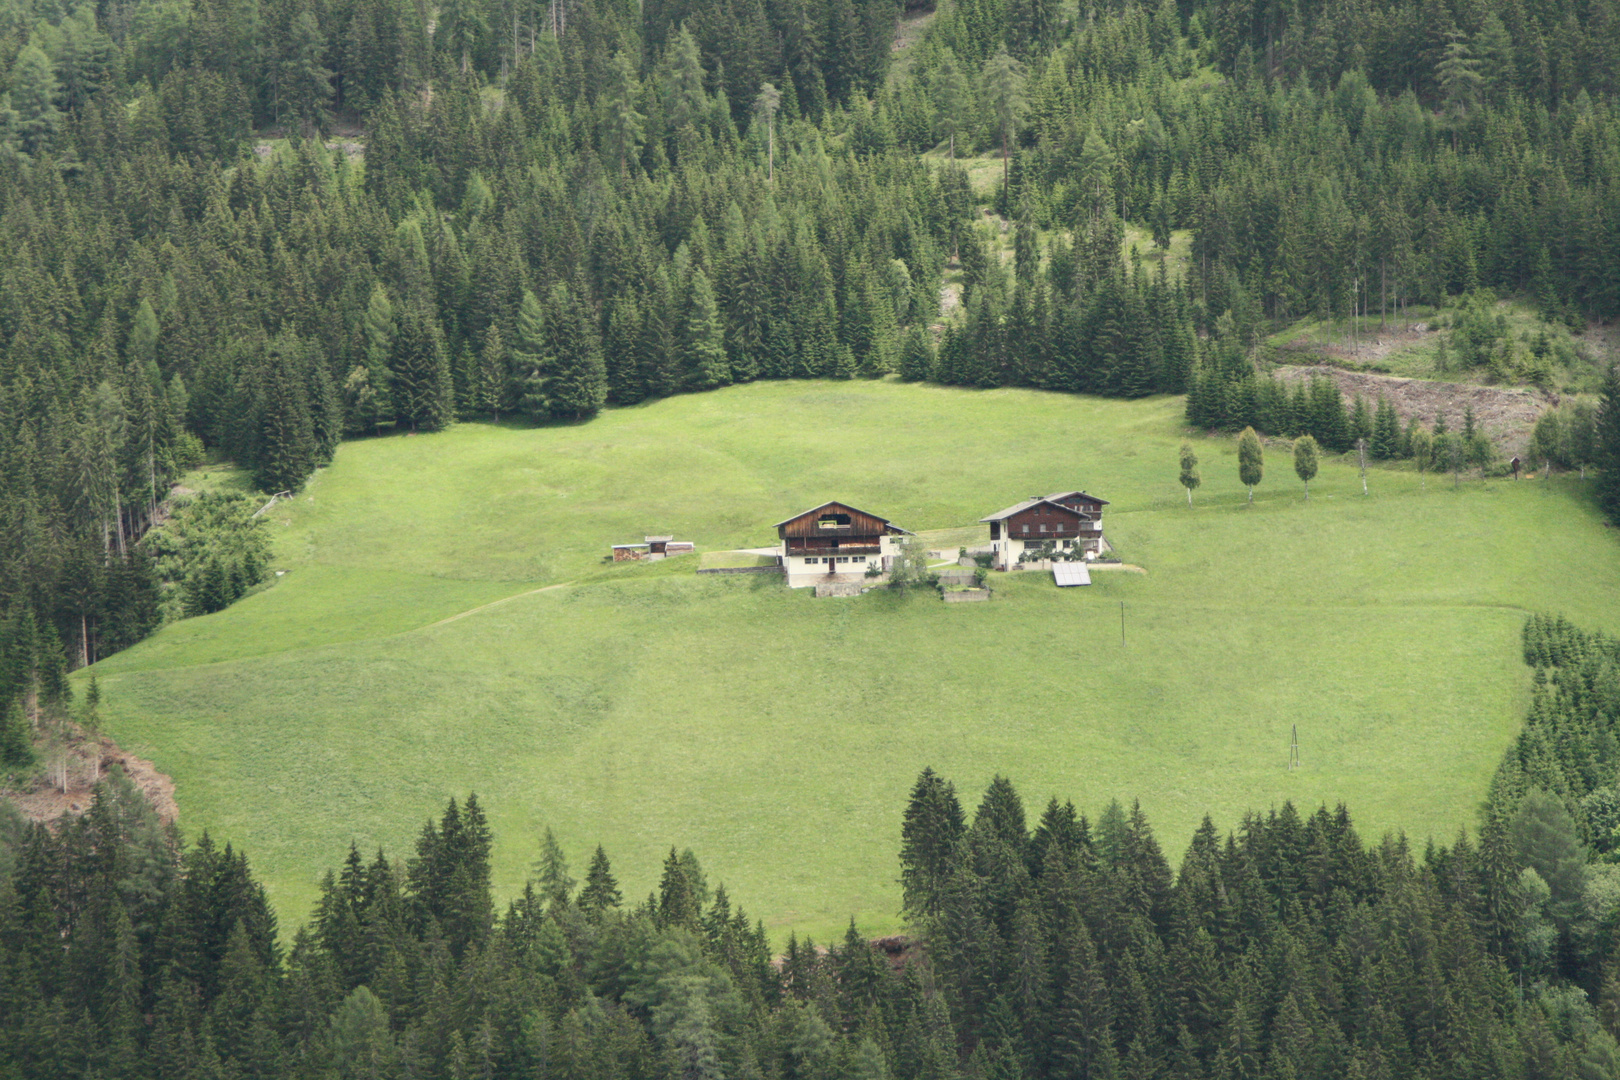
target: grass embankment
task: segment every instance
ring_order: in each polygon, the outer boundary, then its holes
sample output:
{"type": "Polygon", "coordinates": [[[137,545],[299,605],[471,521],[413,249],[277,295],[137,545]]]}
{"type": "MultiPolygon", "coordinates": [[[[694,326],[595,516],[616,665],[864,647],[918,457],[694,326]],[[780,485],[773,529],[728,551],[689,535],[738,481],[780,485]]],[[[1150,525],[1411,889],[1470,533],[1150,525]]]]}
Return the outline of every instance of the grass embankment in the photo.
{"type": "Polygon", "coordinates": [[[1465,483],[1374,470],[1367,498],[1351,466],[1329,459],[1304,503],[1284,452],[1273,448],[1253,507],[1246,504],[1229,442],[1199,441],[1205,484],[1191,510],[1176,482],[1181,401],[1116,402],[1023,391],[982,392],[886,383],[763,383],[609,412],[589,424],[538,428],[465,424],[441,435],[349,442],[303,495],[270,510],[281,580],[222,613],[179,623],[97,666],[111,734],[176,778],[185,828],[244,846],[289,924],[305,918],[320,875],[353,840],[404,856],[423,818],[475,788],[493,817],[497,888],[518,890],[549,823],[582,869],[592,844],[605,844],[629,898],[645,896],[671,843],[697,849],[711,878],[775,928],[835,934],[853,911],[866,931],[896,926],[898,820],[915,773],[930,764],[958,781],[970,806],[994,773],[1009,774],[1035,806],[1055,792],[1094,815],[1110,799],[1140,797],[1173,859],[1204,812],[1227,828],[1248,808],[1347,801],[1365,834],[1396,827],[1448,840],[1471,815],[1528,696],[1517,640],[1525,610],[1561,609],[1582,625],[1616,629],[1620,550],[1577,481],[1465,483]],[[667,532],[714,552],[770,544],[772,522],[836,496],[916,530],[957,530],[1029,494],[1081,486],[1109,500],[1106,535],[1149,574],[1097,574],[1090,589],[1056,590],[1047,574],[995,575],[991,604],[944,605],[933,590],[820,601],[769,576],[696,576],[697,559],[602,565],[609,544],[667,532]],[[1290,726],[1298,723],[1304,768],[1286,770],[1290,726]]]}

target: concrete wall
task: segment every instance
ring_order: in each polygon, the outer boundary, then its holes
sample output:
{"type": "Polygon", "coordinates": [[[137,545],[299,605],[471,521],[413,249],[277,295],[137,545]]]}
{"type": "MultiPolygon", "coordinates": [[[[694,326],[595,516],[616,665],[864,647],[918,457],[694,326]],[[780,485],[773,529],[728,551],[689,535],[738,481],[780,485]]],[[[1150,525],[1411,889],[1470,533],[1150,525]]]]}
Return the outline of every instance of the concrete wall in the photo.
{"type": "Polygon", "coordinates": [[[815,597],[847,597],[858,596],[870,584],[865,582],[823,581],[814,585],[815,597]]]}
{"type": "Polygon", "coordinates": [[[977,589],[977,590],[953,592],[942,592],[942,599],[947,603],[985,602],[990,600],[992,591],[988,589],[977,589]]]}

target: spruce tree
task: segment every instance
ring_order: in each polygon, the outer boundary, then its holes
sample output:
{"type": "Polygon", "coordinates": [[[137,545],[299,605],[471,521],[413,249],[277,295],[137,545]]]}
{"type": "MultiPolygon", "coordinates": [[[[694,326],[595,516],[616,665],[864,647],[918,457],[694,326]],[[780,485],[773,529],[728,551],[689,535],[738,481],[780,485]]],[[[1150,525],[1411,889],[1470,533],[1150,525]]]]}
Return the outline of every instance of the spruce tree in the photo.
{"type": "Polygon", "coordinates": [[[672,845],[663,867],[655,915],[659,926],[666,928],[697,929],[701,913],[701,907],[692,882],[689,878],[680,856],[672,845]]]}
{"type": "Polygon", "coordinates": [[[359,430],[371,429],[380,433],[382,424],[394,422],[396,414],[393,397],[393,375],[391,366],[398,329],[395,311],[386,289],[379,282],[372,287],[362,319],[363,374],[351,371],[347,381],[351,424],[359,430]]]}
{"type": "Polygon", "coordinates": [[[946,883],[957,847],[965,830],[964,815],[953,786],[933,772],[932,768],[925,768],[914,785],[903,819],[901,850],[903,910],[909,919],[920,921],[937,915],[942,907],[946,883]]]}
{"type": "Polygon", "coordinates": [[[1611,365],[1604,379],[1595,425],[1593,461],[1598,468],[1597,491],[1598,500],[1611,522],[1620,523],[1620,369],[1611,365]]]}
{"type": "Polygon", "coordinates": [[[680,360],[686,387],[693,390],[708,390],[730,382],[730,373],[724,343],[722,326],[712,287],[706,274],[700,269],[694,268],[687,286],[685,310],[679,337],[680,360]]]}
{"type": "Polygon", "coordinates": [[[509,373],[508,352],[498,325],[492,322],[485,331],[474,374],[474,389],[473,398],[476,410],[489,413],[492,420],[498,422],[509,396],[509,373]]]}
{"type": "Polygon", "coordinates": [[[274,344],[267,350],[262,368],[257,429],[253,449],[255,483],[264,491],[270,493],[298,489],[315,469],[317,450],[303,377],[295,368],[299,359],[285,354],[274,344]]]}
{"type": "Polygon", "coordinates": [[[598,918],[609,909],[618,908],[623,900],[603,847],[597,845],[578,898],[578,906],[589,917],[598,918]]]}
{"type": "Polygon", "coordinates": [[[544,381],[545,406],[551,416],[579,419],[593,415],[605,403],[607,392],[606,368],[595,321],[585,301],[560,282],[552,288],[547,297],[548,318],[545,329],[550,365],[544,381]]]}
{"type": "Polygon", "coordinates": [[[393,394],[398,421],[414,430],[436,431],[448,426],[454,417],[453,387],[448,356],[442,333],[431,315],[412,304],[402,315],[392,354],[393,394]]]}
{"type": "Polygon", "coordinates": [[[518,314],[511,352],[512,378],[517,400],[516,410],[532,417],[543,417],[549,413],[546,385],[553,367],[544,313],[539,301],[531,291],[525,289],[518,314]]]}
{"type": "Polygon", "coordinates": [[[934,348],[928,329],[922,325],[916,323],[906,334],[899,362],[899,375],[906,381],[923,381],[933,377],[935,361],[934,348]]]}
{"type": "Polygon", "coordinates": [[[53,150],[61,122],[61,114],[57,106],[60,90],[50,58],[34,43],[21,48],[11,69],[10,104],[16,115],[15,125],[19,138],[19,150],[30,155],[36,155],[53,150]]]}

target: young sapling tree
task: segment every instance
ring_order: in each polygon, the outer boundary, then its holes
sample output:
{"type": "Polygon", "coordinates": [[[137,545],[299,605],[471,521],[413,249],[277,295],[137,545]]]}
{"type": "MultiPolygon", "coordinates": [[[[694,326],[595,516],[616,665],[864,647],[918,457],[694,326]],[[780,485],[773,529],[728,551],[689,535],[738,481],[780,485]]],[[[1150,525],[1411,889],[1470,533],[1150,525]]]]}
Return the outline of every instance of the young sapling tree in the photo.
{"type": "Polygon", "coordinates": [[[1318,445],[1314,437],[1308,434],[1296,439],[1293,449],[1295,473],[1304,484],[1305,501],[1309,500],[1309,482],[1317,475],[1319,460],[1318,445]]]}
{"type": "Polygon", "coordinates": [[[1263,448],[1259,437],[1253,427],[1246,427],[1240,435],[1238,442],[1238,452],[1240,480],[1248,489],[1248,501],[1252,504],[1254,487],[1263,480],[1263,448]]]}
{"type": "Polygon", "coordinates": [[[1198,459],[1190,443],[1185,441],[1181,444],[1180,453],[1180,484],[1186,489],[1189,507],[1193,505],[1192,492],[1201,485],[1201,479],[1198,467],[1198,459]]]}

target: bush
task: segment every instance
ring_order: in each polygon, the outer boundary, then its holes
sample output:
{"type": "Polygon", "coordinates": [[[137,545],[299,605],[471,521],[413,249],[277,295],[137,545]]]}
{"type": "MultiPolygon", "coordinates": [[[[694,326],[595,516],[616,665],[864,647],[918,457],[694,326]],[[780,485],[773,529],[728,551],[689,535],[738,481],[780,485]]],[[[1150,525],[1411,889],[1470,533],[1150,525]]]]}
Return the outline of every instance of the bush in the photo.
{"type": "Polygon", "coordinates": [[[206,492],[189,499],[178,500],[171,518],[142,539],[141,548],[153,558],[157,576],[165,588],[164,613],[169,620],[216,612],[228,606],[265,578],[270,559],[270,538],[262,520],[254,518],[258,499],[239,493],[206,492]]]}

